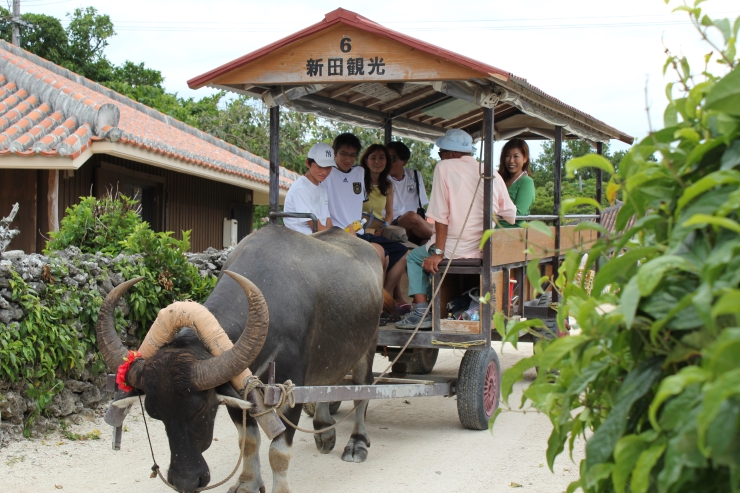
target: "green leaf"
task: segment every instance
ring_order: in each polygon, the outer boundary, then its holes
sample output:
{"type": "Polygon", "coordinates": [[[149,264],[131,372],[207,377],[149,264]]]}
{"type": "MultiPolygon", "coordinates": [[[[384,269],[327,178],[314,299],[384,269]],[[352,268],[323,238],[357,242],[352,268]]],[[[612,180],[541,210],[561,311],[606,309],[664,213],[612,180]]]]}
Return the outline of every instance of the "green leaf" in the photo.
{"type": "Polygon", "coordinates": [[[540,366],[546,371],[555,368],[558,362],[569,353],[574,350],[587,341],[585,337],[581,335],[573,336],[558,338],[546,347],[540,359],[540,366]]]}
{"type": "Polygon", "coordinates": [[[736,116],[740,115],[740,67],[737,67],[715,84],[709,91],[706,96],[706,101],[705,108],[708,110],[714,110],[727,113],[736,116]]]}
{"type": "Polygon", "coordinates": [[[740,401],[736,398],[732,398],[722,402],[714,420],[708,428],[706,438],[707,444],[707,448],[711,453],[713,460],[716,464],[731,467],[736,467],[740,466],[740,443],[738,443],[738,430],[737,426],[740,415],[740,401]]]}
{"type": "Polygon", "coordinates": [[[508,399],[513,390],[513,385],[522,379],[524,372],[529,369],[538,366],[539,362],[539,355],[536,354],[531,357],[520,360],[504,372],[501,383],[501,393],[503,401],[508,403],[508,399]]]}
{"type": "Polygon", "coordinates": [[[600,481],[609,477],[612,473],[614,467],[614,463],[602,463],[590,468],[587,470],[585,479],[587,488],[591,489],[597,486],[600,481]]]}
{"type": "Polygon", "coordinates": [[[622,384],[617,394],[614,406],[608,414],[605,420],[586,444],[586,462],[589,467],[596,464],[608,461],[612,454],[615,446],[624,431],[632,404],[648,392],[661,373],[661,361],[656,358],[642,362],[639,367],[629,373],[622,384]]]}
{"type": "Polygon", "coordinates": [[[587,154],[583,156],[574,158],[566,162],[565,166],[567,175],[570,179],[574,177],[574,172],[582,168],[595,168],[600,169],[610,174],[615,174],[614,168],[611,162],[601,155],[592,153],[593,154],[587,154]]]}
{"type": "Polygon", "coordinates": [[[666,127],[674,126],[678,124],[678,113],[677,108],[675,103],[671,102],[666,108],[664,114],[664,123],[666,127]]]}
{"type": "Polygon", "coordinates": [[[592,293],[601,293],[606,286],[612,283],[621,275],[626,275],[630,268],[635,265],[638,261],[651,256],[656,252],[653,248],[637,248],[639,249],[629,250],[622,255],[611,259],[601,267],[594,279],[592,293]]]}
{"type": "Polygon", "coordinates": [[[645,441],[638,436],[634,435],[628,435],[619,439],[614,450],[615,465],[612,471],[612,479],[614,487],[616,493],[625,493],[628,480],[632,472],[634,466],[641,454],[647,447],[645,441]]]}
{"type": "Polygon", "coordinates": [[[716,375],[721,375],[732,371],[740,367],[740,328],[728,328],[723,331],[712,346],[707,355],[706,362],[706,368],[711,371],[716,375]]]}
{"type": "Polygon", "coordinates": [[[695,267],[684,258],[674,255],[664,255],[666,256],[657,257],[642,265],[638,272],[638,285],[641,296],[645,297],[650,295],[661,281],[666,272],[673,270],[682,270],[692,272],[696,272],[695,267]]]}
{"type": "Polygon", "coordinates": [[[734,314],[740,314],[740,290],[734,289],[725,293],[724,293],[714,305],[711,312],[711,316],[716,319],[719,315],[734,314]]]}
{"type": "Polygon", "coordinates": [[[661,383],[655,397],[650,405],[648,414],[651,423],[656,430],[661,430],[657,418],[657,412],[665,400],[680,393],[686,388],[696,383],[706,381],[709,375],[705,370],[695,366],[689,366],[684,368],[677,374],[666,377],[661,383]]]}
{"type": "Polygon", "coordinates": [[[718,227],[730,230],[740,234],[740,224],[731,219],[712,216],[705,214],[695,214],[681,225],[686,226],[698,226],[703,227],[709,224],[718,227]]]}
{"type": "Polygon", "coordinates": [[[489,239],[494,232],[494,229],[490,229],[485,231],[484,232],[482,238],[479,245],[479,250],[482,250],[489,239]]]}
{"type": "Polygon", "coordinates": [[[720,376],[712,383],[707,385],[703,402],[697,418],[697,426],[699,434],[699,447],[705,455],[709,455],[706,447],[705,438],[708,427],[713,422],[717,415],[723,402],[729,397],[740,393],[740,368],[724,374],[720,376]]]}
{"type": "Polygon", "coordinates": [[[618,309],[624,316],[625,327],[630,328],[634,321],[641,297],[640,290],[638,286],[638,276],[633,276],[623,288],[618,309]]]}
{"type": "Polygon", "coordinates": [[[722,170],[710,174],[701,179],[685,190],[683,194],[679,199],[677,203],[676,213],[680,212],[688,203],[698,196],[708,191],[721,185],[731,184],[734,185],[740,183],[740,172],[733,170],[722,170]]]}
{"type": "Polygon", "coordinates": [[[541,286],[542,282],[540,276],[540,272],[539,267],[540,259],[531,259],[527,265],[527,277],[531,286],[534,288],[535,292],[540,294],[544,294],[544,291],[541,286]]]}
{"type": "Polygon", "coordinates": [[[732,145],[727,148],[724,153],[721,160],[721,170],[725,170],[734,168],[740,164],[740,139],[733,141],[732,145]]]}
{"type": "Polygon", "coordinates": [[[655,444],[641,453],[639,458],[635,465],[635,468],[633,472],[630,487],[632,493],[646,493],[650,485],[650,474],[653,468],[662,455],[666,448],[666,443],[655,444]]]}
{"type": "Polygon", "coordinates": [[[571,210],[579,206],[586,205],[596,208],[597,210],[601,210],[601,205],[593,199],[589,198],[581,197],[575,198],[567,198],[562,201],[561,210],[561,214],[565,215],[571,210]]]}
{"type": "Polygon", "coordinates": [[[565,442],[568,434],[558,426],[554,426],[551,434],[548,440],[548,447],[546,452],[546,456],[549,468],[552,472],[555,459],[564,449],[565,442]]]}
{"type": "Polygon", "coordinates": [[[522,223],[522,227],[532,229],[546,235],[546,236],[550,238],[554,238],[553,232],[548,225],[541,221],[531,221],[522,223]]]}

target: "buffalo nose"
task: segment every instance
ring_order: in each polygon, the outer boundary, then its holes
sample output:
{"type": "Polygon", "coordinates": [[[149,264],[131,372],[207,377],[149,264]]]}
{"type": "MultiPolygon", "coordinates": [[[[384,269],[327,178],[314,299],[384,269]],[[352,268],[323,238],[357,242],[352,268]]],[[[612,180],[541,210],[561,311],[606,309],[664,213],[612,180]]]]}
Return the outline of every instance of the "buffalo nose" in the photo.
{"type": "Polygon", "coordinates": [[[190,474],[181,474],[170,469],[167,476],[168,482],[174,486],[179,492],[188,493],[194,493],[197,488],[201,488],[207,486],[210,481],[210,473],[207,469],[203,472],[190,472],[190,474]]]}

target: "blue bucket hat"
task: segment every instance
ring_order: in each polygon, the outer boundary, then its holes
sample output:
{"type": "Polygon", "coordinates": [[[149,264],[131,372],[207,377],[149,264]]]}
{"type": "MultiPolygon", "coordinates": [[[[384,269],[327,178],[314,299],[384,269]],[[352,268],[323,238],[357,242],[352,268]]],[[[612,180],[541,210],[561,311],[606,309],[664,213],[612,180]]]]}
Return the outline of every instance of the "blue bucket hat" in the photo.
{"type": "Polygon", "coordinates": [[[435,145],[441,150],[469,153],[475,153],[476,149],[473,145],[473,138],[466,132],[459,129],[449,129],[444,136],[437,139],[435,145]]]}

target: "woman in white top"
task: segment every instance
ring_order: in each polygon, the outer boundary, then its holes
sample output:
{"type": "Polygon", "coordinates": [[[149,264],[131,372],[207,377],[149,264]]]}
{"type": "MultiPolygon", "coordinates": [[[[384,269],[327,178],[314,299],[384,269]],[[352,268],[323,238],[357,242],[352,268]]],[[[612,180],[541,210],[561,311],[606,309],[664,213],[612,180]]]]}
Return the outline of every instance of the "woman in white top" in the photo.
{"type": "MultiPolygon", "coordinates": [[[[334,165],[334,155],[332,147],[326,144],[320,143],[313,146],[308,153],[306,161],[307,172],[292,184],[285,199],[283,212],[312,213],[318,218],[318,231],[322,231],[332,227],[332,222],[329,216],[327,189],[319,186],[329,175],[334,165]]],[[[284,218],[284,226],[304,234],[312,234],[310,219],[294,218],[284,218]]]]}

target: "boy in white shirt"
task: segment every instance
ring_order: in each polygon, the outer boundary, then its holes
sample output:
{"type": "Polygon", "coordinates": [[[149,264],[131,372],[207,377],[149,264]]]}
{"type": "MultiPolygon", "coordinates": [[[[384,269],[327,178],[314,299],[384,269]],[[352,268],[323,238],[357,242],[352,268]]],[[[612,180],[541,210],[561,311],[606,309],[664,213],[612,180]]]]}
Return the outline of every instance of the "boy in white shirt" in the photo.
{"type": "MultiPolygon", "coordinates": [[[[366,195],[364,183],[364,168],[355,165],[359,153],[362,147],[358,137],[348,133],[344,133],[337,136],[333,143],[335,171],[328,176],[321,186],[327,193],[329,200],[329,212],[334,225],[340,228],[345,228],[354,222],[362,220],[362,208],[366,195]]],[[[363,233],[362,229],[358,233],[363,233]]]]}
{"type": "Polygon", "coordinates": [[[405,228],[412,243],[421,244],[427,241],[434,232],[433,226],[423,217],[418,213],[423,211],[423,207],[429,203],[426,193],[421,173],[416,170],[409,169],[405,167],[410,158],[410,149],[400,141],[393,141],[387,145],[389,151],[391,168],[389,178],[394,188],[393,217],[392,224],[405,228]]]}
{"type": "MultiPolygon", "coordinates": [[[[318,218],[318,231],[323,231],[333,226],[329,211],[329,201],[326,188],[319,186],[331,174],[332,168],[335,164],[333,148],[326,144],[320,143],[315,145],[309,150],[306,161],[307,172],[292,184],[287,194],[283,208],[284,212],[312,213],[318,218]]],[[[304,234],[312,234],[310,219],[292,218],[284,218],[284,226],[304,234]]]]}

